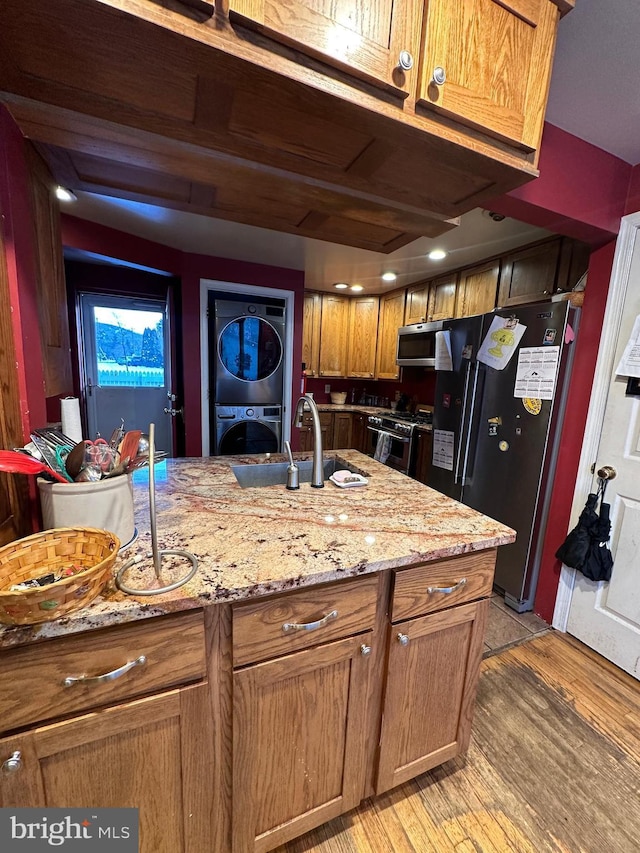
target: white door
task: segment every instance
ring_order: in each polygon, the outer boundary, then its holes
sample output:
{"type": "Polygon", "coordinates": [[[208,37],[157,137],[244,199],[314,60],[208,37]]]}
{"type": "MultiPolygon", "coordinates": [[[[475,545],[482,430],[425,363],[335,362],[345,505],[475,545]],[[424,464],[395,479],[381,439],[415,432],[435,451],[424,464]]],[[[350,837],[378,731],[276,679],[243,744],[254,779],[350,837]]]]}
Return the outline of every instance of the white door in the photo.
{"type": "Polygon", "coordinates": [[[640,397],[626,395],[627,377],[616,375],[616,368],[631,334],[636,317],[640,315],[640,213],[624,218],[617,246],[582,453],[572,515],[574,525],[588,492],[597,489],[596,475],[591,475],[591,464],[595,462],[595,471],[605,466],[612,466],[618,474],[607,486],[605,501],[611,504],[612,531],[610,547],[615,560],[610,582],[595,583],[586,579],[581,573],[564,567],[554,621],[560,616],[564,587],[568,604],[567,631],[630,674],[640,679],[640,397]]]}
{"type": "Polygon", "coordinates": [[[148,434],[150,423],[155,423],[155,447],[173,456],[173,419],[170,411],[176,409],[176,403],[171,401],[171,382],[168,313],[165,301],[84,293],[80,295],[82,340],[82,363],[84,398],[86,408],[87,438],[94,439],[97,433],[108,440],[113,430],[124,422],[124,429],[138,429],[148,434]]]}

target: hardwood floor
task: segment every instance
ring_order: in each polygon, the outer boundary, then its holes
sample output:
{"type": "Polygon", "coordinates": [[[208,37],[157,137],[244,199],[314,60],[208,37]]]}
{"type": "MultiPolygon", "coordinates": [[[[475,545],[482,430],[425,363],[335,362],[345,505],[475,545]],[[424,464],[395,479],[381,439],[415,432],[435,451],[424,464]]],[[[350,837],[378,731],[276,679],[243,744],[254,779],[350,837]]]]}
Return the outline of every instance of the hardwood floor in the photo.
{"type": "Polygon", "coordinates": [[[380,797],[364,802],[359,808],[280,848],[278,853],[500,853],[636,853],[640,848],[640,810],[637,803],[640,786],[640,684],[574,639],[549,630],[483,660],[471,745],[467,756],[448,763],[380,797]]]}

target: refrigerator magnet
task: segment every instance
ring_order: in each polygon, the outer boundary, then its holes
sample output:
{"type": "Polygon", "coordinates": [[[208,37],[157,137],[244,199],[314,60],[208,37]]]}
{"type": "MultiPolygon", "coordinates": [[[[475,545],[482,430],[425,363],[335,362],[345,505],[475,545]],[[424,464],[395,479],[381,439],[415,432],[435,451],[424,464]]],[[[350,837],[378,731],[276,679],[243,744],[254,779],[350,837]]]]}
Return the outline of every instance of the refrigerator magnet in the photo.
{"type": "Polygon", "coordinates": [[[542,405],[542,400],[538,398],[528,398],[524,397],[522,400],[523,405],[526,411],[530,414],[535,415],[539,415],[541,411],[542,405]]]}
{"type": "Polygon", "coordinates": [[[545,330],[543,341],[543,345],[551,345],[555,342],[557,331],[558,330],[549,328],[545,330]]]}

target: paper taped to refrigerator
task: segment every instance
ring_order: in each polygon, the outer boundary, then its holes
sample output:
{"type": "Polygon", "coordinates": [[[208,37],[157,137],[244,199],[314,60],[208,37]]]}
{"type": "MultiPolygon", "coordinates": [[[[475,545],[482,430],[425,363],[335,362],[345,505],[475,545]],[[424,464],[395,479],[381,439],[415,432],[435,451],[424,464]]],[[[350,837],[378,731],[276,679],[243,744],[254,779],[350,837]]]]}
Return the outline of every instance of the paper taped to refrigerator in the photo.
{"type": "Polygon", "coordinates": [[[494,317],[487,333],[479,348],[477,360],[499,370],[504,369],[513,355],[527,327],[513,318],[496,317],[494,317]]]}
{"type": "Polygon", "coordinates": [[[622,357],[616,369],[616,374],[629,377],[640,377],[640,315],[636,317],[632,332],[622,357]]]}
{"type": "Polygon", "coordinates": [[[439,430],[434,430],[433,435],[433,445],[432,464],[437,467],[443,468],[447,470],[453,470],[454,450],[454,443],[455,435],[453,431],[439,430]]]}
{"type": "Polygon", "coordinates": [[[445,330],[443,331],[437,331],[435,337],[435,370],[440,370],[453,371],[453,364],[451,346],[450,331],[445,330]]]}
{"type": "Polygon", "coordinates": [[[543,400],[552,400],[555,392],[557,372],[560,350],[560,346],[542,346],[538,347],[523,347],[519,351],[514,393],[514,398],[535,398],[543,400]]]}

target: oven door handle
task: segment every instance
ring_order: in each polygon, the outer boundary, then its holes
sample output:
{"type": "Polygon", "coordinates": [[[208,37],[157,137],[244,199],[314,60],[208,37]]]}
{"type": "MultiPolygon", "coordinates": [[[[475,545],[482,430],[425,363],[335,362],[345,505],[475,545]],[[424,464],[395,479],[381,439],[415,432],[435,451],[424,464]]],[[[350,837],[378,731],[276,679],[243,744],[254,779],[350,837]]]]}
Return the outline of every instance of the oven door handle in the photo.
{"type": "Polygon", "coordinates": [[[373,432],[378,434],[387,435],[393,439],[399,441],[403,443],[409,443],[411,437],[407,436],[400,436],[396,434],[370,426],[367,426],[367,429],[373,432]]]}

